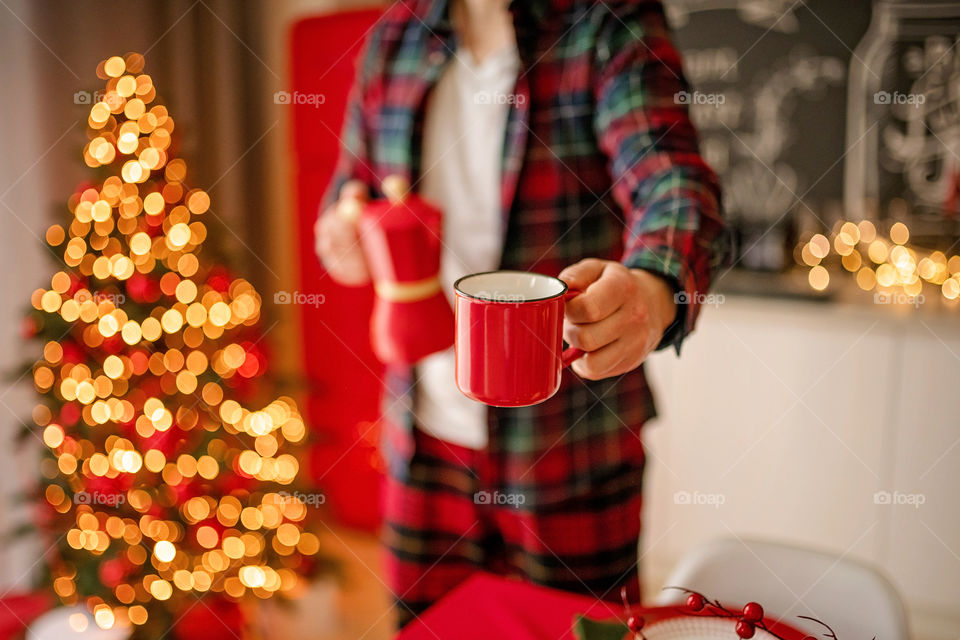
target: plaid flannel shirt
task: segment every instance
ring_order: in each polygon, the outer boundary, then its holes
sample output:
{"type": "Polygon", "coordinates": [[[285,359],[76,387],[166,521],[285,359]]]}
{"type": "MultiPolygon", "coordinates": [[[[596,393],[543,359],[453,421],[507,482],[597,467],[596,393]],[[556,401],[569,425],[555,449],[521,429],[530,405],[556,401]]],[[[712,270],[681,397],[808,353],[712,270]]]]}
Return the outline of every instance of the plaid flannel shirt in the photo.
{"type": "MultiPolygon", "coordinates": [[[[638,0],[525,0],[511,2],[521,66],[508,116],[502,159],[502,212],[505,220],[501,268],[556,274],[563,268],[587,257],[614,260],[664,276],[678,291],[678,317],[660,345],[676,347],[694,327],[701,301],[726,251],[717,177],[701,158],[686,104],[674,95],[689,90],[659,2],[638,0]]],[[[341,158],[326,199],[329,205],[345,180],[361,179],[377,197],[383,177],[398,173],[415,183],[422,170],[420,145],[426,97],[458,45],[448,15],[448,0],[400,0],[387,9],[367,39],[346,113],[341,158]]],[[[623,461],[617,438],[622,428],[636,431],[656,412],[642,367],[614,379],[586,381],[565,370],[561,390],[551,399],[534,407],[489,409],[490,452],[505,462],[504,490],[524,493],[530,506],[550,504],[588,490],[601,475],[616,473],[623,461]],[[545,452],[559,446],[567,452],[564,464],[536,465],[545,452]]],[[[383,451],[390,472],[402,478],[413,449],[413,369],[390,368],[385,385],[383,451]]]]}

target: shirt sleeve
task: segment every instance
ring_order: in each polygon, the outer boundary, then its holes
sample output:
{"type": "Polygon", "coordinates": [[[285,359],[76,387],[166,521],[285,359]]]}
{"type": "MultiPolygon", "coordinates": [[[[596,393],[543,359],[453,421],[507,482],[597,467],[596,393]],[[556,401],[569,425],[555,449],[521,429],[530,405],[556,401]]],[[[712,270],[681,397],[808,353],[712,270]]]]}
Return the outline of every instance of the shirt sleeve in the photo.
{"type": "Polygon", "coordinates": [[[344,114],[344,119],[338,142],[340,151],[332,177],[322,200],[320,211],[324,211],[337,200],[340,189],[348,180],[359,180],[370,188],[373,183],[373,174],[370,164],[371,160],[369,142],[370,125],[365,107],[367,95],[374,77],[374,69],[377,63],[376,53],[378,49],[379,30],[375,28],[357,56],[357,69],[354,81],[349,92],[344,114]]]}
{"type": "Polygon", "coordinates": [[[665,334],[659,348],[673,345],[679,354],[680,344],[693,328],[712,278],[728,254],[729,238],[721,216],[720,191],[717,177],[700,156],[697,136],[688,111],[690,89],[682,73],[679,54],[671,42],[660,3],[627,1],[599,4],[595,85],[595,130],[601,150],[607,155],[613,180],[612,196],[625,214],[623,265],[663,275],[676,289],[677,319],[665,334]]]}

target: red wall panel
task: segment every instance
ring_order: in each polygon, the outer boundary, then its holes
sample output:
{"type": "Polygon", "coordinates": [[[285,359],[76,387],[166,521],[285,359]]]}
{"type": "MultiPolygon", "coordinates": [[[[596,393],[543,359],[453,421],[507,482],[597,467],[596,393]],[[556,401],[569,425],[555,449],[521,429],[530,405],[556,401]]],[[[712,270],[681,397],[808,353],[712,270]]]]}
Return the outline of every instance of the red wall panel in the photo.
{"type": "Polygon", "coordinates": [[[312,480],[326,493],[328,505],[341,523],[372,530],[379,522],[380,463],[377,454],[378,434],[374,426],[378,416],[382,367],[371,352],[368,335],[373,289],[337,286],[326,274],[315,255],[313,228],[321,198],[335,168],[346,98],[355,73],[356,56],[365,36],[382,12],[378,9],[337,13],[303,19],[292,27],[290,39],[290,86],[292,117],[292,142],[296,211],[297,258],[299,266],[299,293],[323,295],[323,304],[298,306],[302,321],[303,364],[310,390],[305,412],[316,439],[311,455],[312,480]]]}

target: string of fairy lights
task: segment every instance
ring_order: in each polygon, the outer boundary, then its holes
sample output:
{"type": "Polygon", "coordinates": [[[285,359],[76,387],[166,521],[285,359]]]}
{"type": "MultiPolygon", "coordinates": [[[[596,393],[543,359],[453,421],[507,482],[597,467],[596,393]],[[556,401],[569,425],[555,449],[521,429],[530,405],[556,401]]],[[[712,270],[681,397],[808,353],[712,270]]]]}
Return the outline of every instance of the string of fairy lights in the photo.
{"type": "Polygon", "coordinates": [[[928,250],[910,245],[910,229],[902,222],[893,222],[884,235],[871,220],[841,221],[835,224],[829,238],[821,232],[798,244],[795,250],[795,261],[810,268],[807,281],[814,290],[825,291],[831,284],[831,271],[836,271],[838,265],[854,276],[857,286],[864,291],[899,292],[907,299],[915,299],[924,294],[925,288],[936,288],[945,300],[956,300],[960,295],[960,255],[949,255],[939,250],[928,250]]]}
{"type": "Polygon", "coordinates": [[[149,620],[168,620],[179,599],[211,592],[238,599],[249,593],[262,598],[294,589],[320,541],[301,529],[308,510],[303,500],[280,489],[296,481],[300,462],[286,449],[305,440],[306,429],[293,400],[284,396],[253,412],[228,396],[231,380],[252,378],[262,373],[263,364],[251,347],[232,336],[259,321],[261,298],[250,283],[218,274],[197,255],[208,233],[202,219],[211,202],[205,191],[185,187],[186,163],[171,153],[174,118],[156,100],[156,90],[139,53],[105,60],[97,69],[107,85],[89,111],[84,161],[91,168],[105,167],[111,174],[100,186],[83,189],[68,201],[73,216],[68,226],[52,225],[46,233],[47,244],[61,251],[65,267],[52,276],[49,288],[35,290],[30,302],[37,311],[68,326],[68,337],[45,341],[42,360],[33,367],[34,384],[48,401],[36,407],[33,417],[51,454],[41,465],[45,497],[65,535],[58,558],[51,563],[54,590],[64,603],[86,602],[101,629],[131,624],[145,636],[149,620]]]}

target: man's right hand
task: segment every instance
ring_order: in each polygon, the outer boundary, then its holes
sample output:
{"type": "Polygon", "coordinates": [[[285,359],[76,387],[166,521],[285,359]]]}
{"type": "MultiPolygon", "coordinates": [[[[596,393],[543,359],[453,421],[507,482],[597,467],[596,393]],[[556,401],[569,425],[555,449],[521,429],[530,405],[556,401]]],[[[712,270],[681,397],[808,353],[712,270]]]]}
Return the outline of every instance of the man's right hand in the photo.
{"type": "Polygon", "coordinates": [[[359,241],[357,219],[360,210],[367,200],[367,188],[362,182],[353,180],[345,183],[341,188],[338,201],[320,214],[314,226],[315,238],[315,250],[324,267],[334,280],[343,285],[350,286],[360,286],[369,282],[370,276],[364,255],[359,241]]]}

